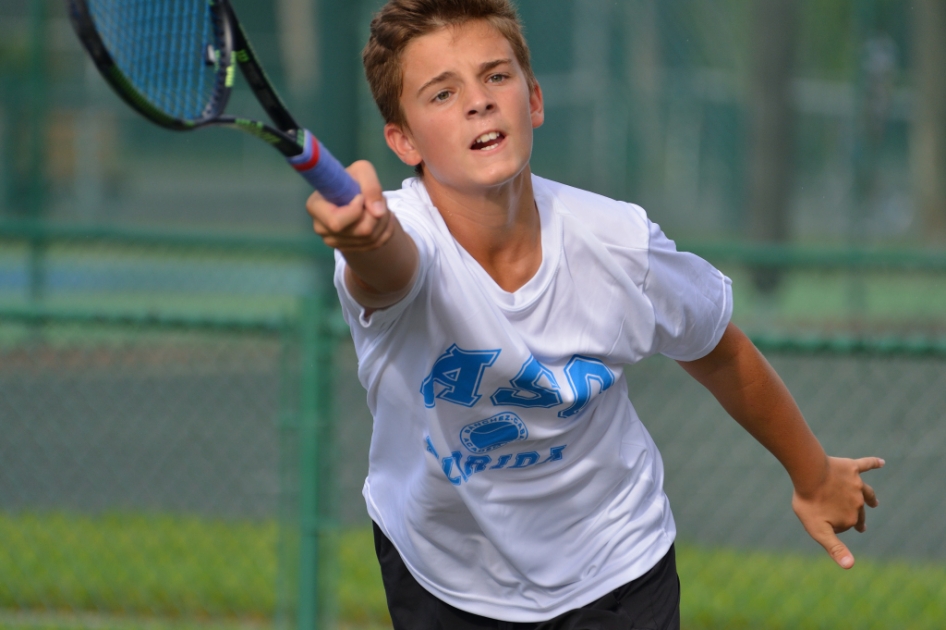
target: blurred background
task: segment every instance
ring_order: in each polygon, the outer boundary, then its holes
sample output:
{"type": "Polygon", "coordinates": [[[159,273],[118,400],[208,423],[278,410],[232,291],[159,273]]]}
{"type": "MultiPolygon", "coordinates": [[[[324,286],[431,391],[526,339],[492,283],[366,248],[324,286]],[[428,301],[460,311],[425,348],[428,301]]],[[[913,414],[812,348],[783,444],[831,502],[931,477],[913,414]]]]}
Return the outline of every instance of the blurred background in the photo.
{"type": "MultiPolygon", "coordinates": [[[[307,186],[264,142],[228,130],[164,131],[139,118],[112,93],[79,46],[60,0],[0,0],[0,628],[385,628],[389,625],[361,493],[371,427],[348,334],[336,310],[330,254],[312,234],[304,209],[307,186]]],[[[882,499],[865,534],[845,534],[859,562],[843,573],[809,540],[790,510],[791,485],[775,460],[743,433],[672,361],[655,358],[627,369],[631,397],[665,457],[668,491],[678,520],[683,628],[946,628],[946,510],[942,507],[946,421],[946,2],[936,0],[517,0],[546,102],[546,124],[535,133],[534,173],[638,204],[684,249],[703,255],[734,279],[735,322],[748,332],[779,371],[829,452],[845,456],[882,455],[888,467],[866,475],[882,499]]],[[[388,189],[412,174],[383,144],[382,125],[361,73],[360,51],[379,0],[232,0],[264,65],[298,120],[315,132],[343,163],[367,157],[388,189]]],[[[229,111],[263,117],[239,76],[229,111]]]]}

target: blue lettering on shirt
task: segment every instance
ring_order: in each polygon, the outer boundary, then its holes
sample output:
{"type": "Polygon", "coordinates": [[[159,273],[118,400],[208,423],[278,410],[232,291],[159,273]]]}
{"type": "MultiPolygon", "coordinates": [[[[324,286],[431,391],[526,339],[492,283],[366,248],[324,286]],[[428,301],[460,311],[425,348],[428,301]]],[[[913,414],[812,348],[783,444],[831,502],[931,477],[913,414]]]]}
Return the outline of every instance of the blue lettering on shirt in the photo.
{"type": "Polygon", "coordinates": [[[425,407],[434,408],[437,398],[468,407],[473,407],[481,397],[478,391],[485,369],[493,364],[501,351],[495,350],[467,351],[453,344],[436,361],[430,373],[423,382],[420,391],[423,395],[425,407]],[[440,386],[440,390],[436,391],[435,385],[440,386]]]}
{"type": "Polygon", "coordinates": [[[608,389],[614,382],[614,375],[608,367],[600,360],[578,355],[574,355],[565,368],[565,372],[572,389],[575,394],[575,402],[557,415],[562,418],[568,418],[581,412],[588,404],[592,397],[592,383],[597,383],[599,387],[599,393],[608,389]]]}
{"type": "MultiPolygon", "coordinates": [[[[440,466],[447,480],[456,487],[468,482],[475,474],[491,471],[509,471],[528,468],[564,459],[563,453],[568,445],[561,445],[550,448],[546,457],[542,459],[542,454],[537,451],[528,451],[510,454],[504,454],[499,457],[495,464],[489,465],[493,461],[490,455],[471,455],[464,457],[461,451],[453,451],[449,457],[444,457],[439,460],[440,466]],[[513,466],[506,466],[510,461],[514,461],[513,466]]],[[[425,449],[433,455],[436,452],[428,435],[425,439],[425,449]]]]}
{"type": "Polygon", "coordinates": [[[513,456],[509,454],[500,456],[497,462],[494,466],[490,467],[490,470],[501,469],[505,467],[512,457],[513,456]]]}
{"type": "Polygon", "coordinates": [[[469,477],[476,473],[481,472],[486,469],[486,467],[491,461],[491,457],[487,455],[475,455],[467,458],[465,464],[464,464],[467,477],[469,477]]]}
{"type": "MultiPolygon", "coordinates": [[[[527,440],[529,432],[524,422],[514,412],[506,411],[467,425],[460,431],[459,440],[471,455],[464,456],[460,450],[452,451],[448,457],[440,457],[429,436],[425,436],[425,449],[435,458],[448,481],[458,487],[480,473],[504,474],[508,471],[520,470],[563,460],[567,445],[553,446],[545,453],[534,450],[500,454],[494,458],[484,453],[502,448],[508,449],[517,442],[527,440]]],[[[467,350],[452,344],[435,362],[420,388],[426,408],[434,408],[438,399],[472,408],[482,397],[479,391],[486,369],[493,365],[501,353],[501,349],[467,350]]],[[[500,387],[489,397],[493,406],[508,406],[528,408],[551,408],[564,404],[561,389],[551,370],[531,355],[510,383],[511,387],[500,387]]],[[[579,414],[587,408],[595,394],[603,392],[615,383],[615,375],[605,363],[595,358],[575,354],[563,369],[573,396],[573,403],[556,414],[560,418],[569,418],[579,414]]]]}
{"type": "Polygon", "coordinates": [[[539,453],[535,451],[530,451],[516,454],[516,459],[514,465],[510,467],[510,469],[525,468],[536,464],[539,458],[539,453]]]}
{"type": "Polygon", "coordinates": [[[548,458],[540,463],[545,463],[553,461],[558,461],[564,459],[562,454],[566,446],[558,446],[550,448],[550,454],[548,458]]]}
{"type": "MultiPolygon", "coordinates": [[[[472,408],[482,397],[479,390],[486,369],[494,364],[502,350],[465,350],[453,344],[435,362],[431,371],[422,383],[420,390],[427,408],[433,408],[438,399],[472,408]]],[[[551,408],[562,404],[561,389],[552,371],[531,355],[520,369],[517,375],[509,381],[512,387],[499,387],[490,397],[493,406],[511,406],[529,408],[551,408]]],[[[567,408],[557,412],[559,418],[569,418],[582,412],[589,404],[595,393],[595,384],[599,393],[605,391],[615,383],[615,374],[600,359],[574,354],[564,369],[574,400],[567,408]]]]}
{"type": "Polygon", "coordinates": [[[510,380],[511,388],[500,388],[491,396],[491,400],[495,406],[515,406],[531,408],[548,408],[558,406],[562,401],[557,382],[551,371],[540,363],[534,356],[530,356],[521,369],[517,376],[510,380]],[[541,385],[543,380],[547,382],[548,386],[541,385]]]}

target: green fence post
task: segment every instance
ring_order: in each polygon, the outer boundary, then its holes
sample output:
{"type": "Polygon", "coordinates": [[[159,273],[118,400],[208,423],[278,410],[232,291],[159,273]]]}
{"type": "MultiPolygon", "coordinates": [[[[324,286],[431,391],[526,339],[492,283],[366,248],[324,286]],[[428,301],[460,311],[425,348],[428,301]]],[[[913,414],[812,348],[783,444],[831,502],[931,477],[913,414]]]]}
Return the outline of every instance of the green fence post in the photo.
{"type": "Polygon", "coordinates": [[[300,566],[299,558],[300,512],[298,499],[300,466],[299,451],[300,373],[302,366],[299,359],[301,347],[300,312],[286,320],[282,332],[280,380],[279,427],[279,476],[280,492],[278,525],[279,529],[278,566],[276,589],[275,630],[290,630],[298,625],[298,574],[300,566]]]}
{"type": "MultiPolygon", "coordinates": [[[[40,225],[44,215],[46,198],[46,115],[48,104],[47,92],[46,41],[45,33],[47,22],[45,0],[33,0],[30,5],[30,55],[28,84],[29,130],[29,157],[26,213],[29,219],[40,225]]],[[[33,303],[42,300],[45,292],[45,269],[46,245],[41,230],[37,230],[37,238],[31,240],[28,263],[29,287],[29,298],[33,303]]]]}
{"type": "Polygon", "coordinates": [[[317,628],[318,614],[319,522],[318,505],[319,467],[316,460],[319,448],[318,431],[320,403],[319,372],[319,324],[321,317],[321,304],[317,297],[311,296],[303,299],[300,326],[301,337],[300,412],[299,441],[300,463],[299,496],[300,512],[298,630],[311,630],[317,628]]]}
{"type": "Polygon", "coordinates": [[[302,300],[300,329],[301,335],[301,363],[299,446],[300,462],[299,495],[300,514],[298,630],[311,630],[326,627],[332,617],[331,576],[325,568],[330,566],[328,536],[330,525],[330,475],[326,475],[324,470],[331,446],[329,409],[331,377],[331,347],[332,337],[328,319],[330,311],[326,289],[322,289],[302,300]]]}

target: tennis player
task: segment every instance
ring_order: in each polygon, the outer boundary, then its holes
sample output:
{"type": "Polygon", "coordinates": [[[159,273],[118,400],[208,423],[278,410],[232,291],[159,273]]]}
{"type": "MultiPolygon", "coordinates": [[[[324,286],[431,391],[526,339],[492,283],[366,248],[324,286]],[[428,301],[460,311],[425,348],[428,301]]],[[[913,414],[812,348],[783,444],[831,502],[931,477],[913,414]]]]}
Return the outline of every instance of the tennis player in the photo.
{"type": "Polygon", "coordinates": [[[877,506],[877,498],[860,474],[883,465],[879,458],[828,458],[776,373],[731,319],[731,280],[697,256],[680,252],[641,208],[538,177],[529,170],[534,129],[544,122],[543,98],[514,9],[507,0],[390,0],[375,17],[363,56],[368,82],[386,123],[384,134],[389,147],[418,173],[398,191],[383,193],[371,164],[361,161],[348,168],[364,193],[340,208],[314,194],[306,204],[316,231],[336,252],[336,286],[359,358],[359,373],[374,420],[365,493],[391,615],[396,629],[527,628],[589,630],[679,627],[679,585],[674,558],[675,524],[664,492],[661,456],[628,398],[622,367],[659,353],[674,359],[717,398],[724,408],[784,465],[795,487],[792,505],[805,528],[842,568],[851,568],[855,559],[836,534],[850,528],[865,530],[865,505],[877,506]]]}

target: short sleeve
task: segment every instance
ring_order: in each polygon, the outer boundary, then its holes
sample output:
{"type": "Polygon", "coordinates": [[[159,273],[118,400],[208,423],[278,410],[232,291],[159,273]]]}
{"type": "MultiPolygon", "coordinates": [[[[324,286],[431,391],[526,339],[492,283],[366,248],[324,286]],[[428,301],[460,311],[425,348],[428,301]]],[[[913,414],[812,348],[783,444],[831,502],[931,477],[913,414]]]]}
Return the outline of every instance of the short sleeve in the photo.
{"type": "Polygon", "coordinates": [[[423,230],[414,225],[410,218],[398,214],[398,218],[407,234],[411,237],[418,249],[419,267],[410,293],[392,306],[372,312],[370,316],[366,317],[364,308],[351,295],[345,281],[345,272],[347,265],[343,255],[336,250],[335,255],[335,263],[334,284],[338,293],[344,317],[350,328],[358,327],[378,333],[389,327],[404,312],[417,296],[424,282],[431,263],[433,248],[430,239],[426,237],[423,230]]]}
{"type": "Polygon", "coordinates": [[[715,348],[722,336],[731,318],[732,312],[731,280],[702,258],[690,253],[677,251],[674,242],[665,236],[657,224],[649,222],[648,268],[642,289],[653,306],[655,318],[655,351],[679,361],[692,361],[703,357],[715,348]]]}

